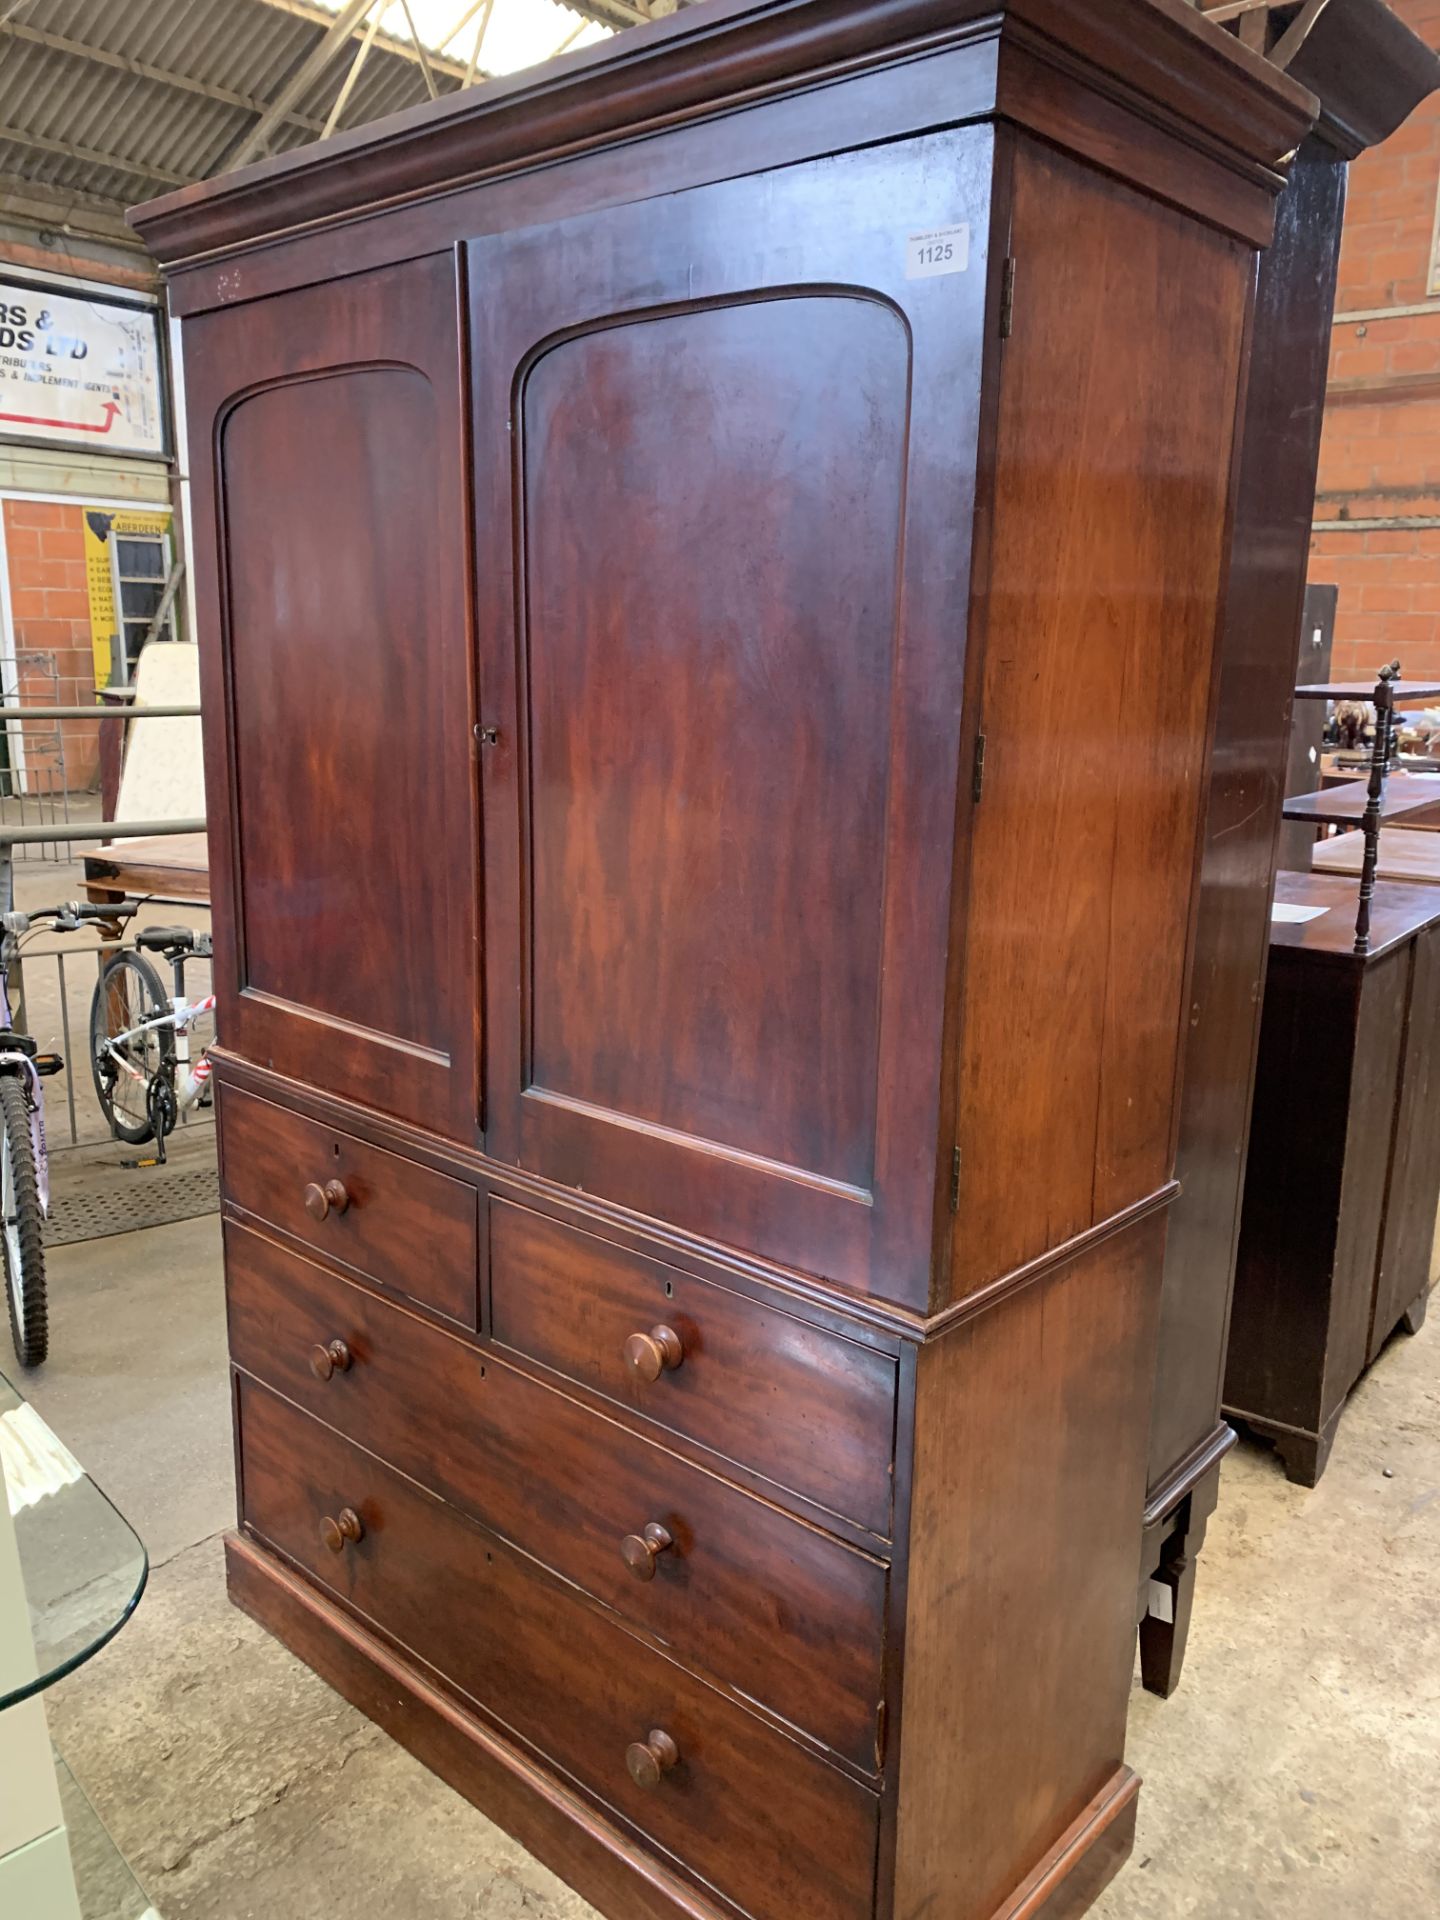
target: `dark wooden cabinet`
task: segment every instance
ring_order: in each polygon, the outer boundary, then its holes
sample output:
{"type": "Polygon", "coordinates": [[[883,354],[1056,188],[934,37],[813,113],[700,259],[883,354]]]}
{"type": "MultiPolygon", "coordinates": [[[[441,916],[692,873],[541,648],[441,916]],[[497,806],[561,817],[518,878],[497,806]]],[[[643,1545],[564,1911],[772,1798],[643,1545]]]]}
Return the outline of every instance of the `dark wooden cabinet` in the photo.
{"type": "Polygon", "coordinates": [[[1164,0],[716,4],[568,60],[158,202],[137,215],[181,314],[195,488],[222,1037],[217,1069],[242,1516],[228,1559],[235,1598],[616,1919],[1024,1920],[1079,1915],[1128,1851],[1138,1785],[1124,1761],[1137,1551],[1200,820],[1257,254],[1313,99],[1187,7],[1164,0]]]}
{"type": "Polygon", "coordinates": [[[1413,1332],[1425,1315],[1440,1177],[1440,889],[1379,881],[1375,887],[1370,952],[1354,953],[1354,883],[1330,874],[1280,874],[1276,907],[1312,916],[1273,927],[1225,1384],[1226,1412],[1273,1439],[1291,1480],[1313,1486],[1323,1472],[1348,1392],[1402,1320],[1413,1332]]]}
{"type": "MultiPolygon", "coordinates": [[[[1326,7],[1240,18],[1274,40],[1270,56],[1318,94],[1321,119],[1288,167],[1272,245],[1260,256],[1223,613],[1212,755],[1202,834],[1193,964],[1189,981],[1176,1171],[1183,1189],[1169,1215],[1139,1596],[1142,1670],[1147,1689],[1168,1696],[1179,1682],[1206,1525],[1218,1498],[1221,1463],[1235,1436],[1220,1414],[1281,811],[1291,716],[1306,579],[1348,161],[1395,130],[1440,79],[1440,60],[1381,0],[1330,0],[1326,7]]],[[[1312,682],[1324,677],[1311,667],[1298,677],[1312,682]]]]}

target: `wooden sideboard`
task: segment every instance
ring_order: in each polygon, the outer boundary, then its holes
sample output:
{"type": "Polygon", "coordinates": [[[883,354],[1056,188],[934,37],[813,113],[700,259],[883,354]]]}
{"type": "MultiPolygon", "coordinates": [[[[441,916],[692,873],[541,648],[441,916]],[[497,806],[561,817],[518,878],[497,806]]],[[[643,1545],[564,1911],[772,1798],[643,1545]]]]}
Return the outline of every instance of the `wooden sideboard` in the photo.
{"type": "Polygon", "coordinates": [[[1338,875],[1280,873],[1275,906],[1311,917],[1273,925],[1224,1398],[1227,1413],[1272,1439],[1292,1481],[1312,1487],[1324,1469],[1347,1394],[1399,1323],[1415,1332],[1426,1312],[1440,1179],[1440,889],[1377,882],[1369,952],[1354,953],[1355,885],[1338,875]]]}
{"type": "Polygon", "coordinates": [[[136,215],[182,323],[207,724],[222,1171],[242,1523],[228,1550],[234,1598],[616,1920],[1056,1920],[1081,1913],[1129,1850],[1137,1784],[1124,1759],[1136,1567],[1206,761],[1257,256],[1271,238],[1280,164],[1312,124],[1313,96],[1177,0],[857,0],[713,1],[580,54],[155,202],[136,215]]]}
{"type": "MultiPolygon", "coordinates": [[[[1378,877],[1410,885],[1434,885],[1440,882],[1440,837],[1429,825],[1388,827],[1380,838],[1378,877]]],[[[1339,834],[1318,842],[1310,860],[1315,873],[1352,877],[1352,881],[1359,878],[1363,859],[1363,842],[1359,832],[1339,834]]]]}
{"type": "Polygon", "coordinates": [[[1215,732],[1203,831],[1194,965],[1189,989],[1177,1166],[1183,1193],[1170,1211],[1140,1581],[1140,1664],[1147,1689],[1168,1696],[1179,1683],[1204,1536],[1232,1435],[1220,1412],[1270,921],[1269,914],[1289,743],[1348,161],[1389,135],[1440,81],[1440,60],[1378,0],[1332,0],[1284,19],[1272,54],[1320,98],[1321,120],[1295,156],[1278,210],[1275,242],[1261,258],[1220,656],[1215,732]]]}

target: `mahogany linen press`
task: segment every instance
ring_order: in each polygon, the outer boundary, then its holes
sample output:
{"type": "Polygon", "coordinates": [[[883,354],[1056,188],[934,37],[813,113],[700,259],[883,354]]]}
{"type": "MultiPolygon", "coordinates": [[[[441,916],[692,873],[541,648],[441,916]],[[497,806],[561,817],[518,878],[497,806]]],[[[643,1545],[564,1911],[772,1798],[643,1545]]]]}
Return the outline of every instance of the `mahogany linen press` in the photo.
{"type": "Polygon", "coordinates": [[[206,715],[226,1260],[241,1508],[227,1563],[234,1599],[615,1920],[1049,1920],[1083,1912],[1130,1847],[1137,1781],[1123,1762],[1145,1460],[1198,838],[1250,303],[1284,162],[1313,119],[1312,97],[1180,1],[713,0],[594,49],[160,199],[135,214],[181,317],[206,715]]]}

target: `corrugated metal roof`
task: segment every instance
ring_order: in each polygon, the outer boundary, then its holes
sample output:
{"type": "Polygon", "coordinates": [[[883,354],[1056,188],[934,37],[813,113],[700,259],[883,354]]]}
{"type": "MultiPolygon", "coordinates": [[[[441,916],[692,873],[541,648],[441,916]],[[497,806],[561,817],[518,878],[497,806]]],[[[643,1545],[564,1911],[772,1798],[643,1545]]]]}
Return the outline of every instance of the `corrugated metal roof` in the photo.
{"type": "MultiPolygon", "coordinates": [[[[0,194],[118,214],[136,201],[227,169],[250,140],[263,115],[332,29],[345,0],[21,0],[0,5],[0,194]]],[[[405,26],[404,8],[378,0],[382,21],[342,108],[336,130],[360,125],[426,99],[427,82],[405,26]]],[[[504,19],[507,31],[493,43],[508,67],[523,61],[530,47],[555,52],[554,27],[588,40],[602,32],[593,15],[620,23],[647,8],[670,11],[674,0],[573,0],[491,0],[486,36],[504,19]],[[529,22],[501,11],[533,8],[529,22]]],[[[281,152],[319,137],[366,33],[363,14],[328,62],[298,94],[287,114],[271,126],[259,151],[281,152]]],[[[443,93],[462,86],[473,43],[488,10],[457,0],[425,7],[411,0],[418,28],[440,48],[427,56],[436,87],[443,93]]]]}

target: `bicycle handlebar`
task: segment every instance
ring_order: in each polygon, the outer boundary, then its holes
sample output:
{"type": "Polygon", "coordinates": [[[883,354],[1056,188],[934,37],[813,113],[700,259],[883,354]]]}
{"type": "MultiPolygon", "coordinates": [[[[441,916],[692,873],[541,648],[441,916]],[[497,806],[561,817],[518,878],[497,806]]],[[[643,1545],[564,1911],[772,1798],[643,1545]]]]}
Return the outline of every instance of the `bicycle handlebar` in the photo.
{"type": "Polygon", "coordinates": [[[28,933],[36,922],[53,920],[58,931],[75,931],[85,922],[131,918],[136,910],[121,903],[105,904],[82,901],[69,901],[58,906],[24,911],[10,911],[0,914],[0,929],[14,937],[28,933]]]}

